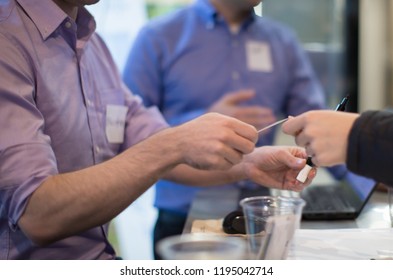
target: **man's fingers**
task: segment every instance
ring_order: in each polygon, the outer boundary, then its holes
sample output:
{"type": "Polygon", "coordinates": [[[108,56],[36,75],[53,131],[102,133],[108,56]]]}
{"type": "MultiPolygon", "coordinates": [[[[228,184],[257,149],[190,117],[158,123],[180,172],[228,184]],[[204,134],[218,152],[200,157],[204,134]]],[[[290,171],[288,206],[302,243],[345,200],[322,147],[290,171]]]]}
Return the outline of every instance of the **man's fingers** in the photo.
{"type": "Polygon", "coordinates": [[[255,95],[255,91],[253,90],[244,90],[242,91],[241,91],[234,93],[227,94],[225,97],[226,102],[230,104],[235,105],[248,100],[254,97],[255,95]]]}

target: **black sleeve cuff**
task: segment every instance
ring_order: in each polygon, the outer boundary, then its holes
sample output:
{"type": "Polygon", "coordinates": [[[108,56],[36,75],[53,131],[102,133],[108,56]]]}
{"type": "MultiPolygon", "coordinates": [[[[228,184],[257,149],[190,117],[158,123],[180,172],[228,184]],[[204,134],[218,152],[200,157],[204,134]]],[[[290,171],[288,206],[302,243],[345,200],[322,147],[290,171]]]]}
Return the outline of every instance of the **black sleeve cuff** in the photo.
{"type": "Polygon", "coordinates": [[[349,170],[364,176],[372,178],[377,181],[393,184],[393,113],[386,111],[368,111],[360,115],[360,116],[355,122],[350,132],[348,140],[347,159],[347,166],[349,170]]]}

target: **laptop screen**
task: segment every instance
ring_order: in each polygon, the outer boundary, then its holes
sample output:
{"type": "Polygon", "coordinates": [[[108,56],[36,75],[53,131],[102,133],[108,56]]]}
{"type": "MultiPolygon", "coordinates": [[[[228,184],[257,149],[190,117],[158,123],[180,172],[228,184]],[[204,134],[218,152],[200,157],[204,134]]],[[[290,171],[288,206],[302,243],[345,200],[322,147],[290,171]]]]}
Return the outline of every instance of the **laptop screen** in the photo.
{"type": "Polygon", "coordinates": [[[374,180],[355,174],[351,172],[347,172],[346,179],[350,186],[359,197],[362,201],[368,199],[376,184],[374,180]]]}

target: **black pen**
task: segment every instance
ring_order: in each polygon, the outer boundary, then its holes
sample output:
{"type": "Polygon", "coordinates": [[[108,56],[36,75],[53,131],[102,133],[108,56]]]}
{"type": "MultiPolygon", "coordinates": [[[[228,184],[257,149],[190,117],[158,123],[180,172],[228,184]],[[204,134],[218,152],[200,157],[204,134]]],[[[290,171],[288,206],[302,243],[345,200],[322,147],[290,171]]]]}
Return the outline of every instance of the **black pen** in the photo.
{"type": "Polygon", "coordinates": [[[350,96],[345,96],[337,106],[336,105],[335,111],[345,111],[347,103],[348,103],[349,97],[350,96]]]}
{"type": "MultiPolygon", "coordinates": [[[[300,171],[296,179],[301,182],[304,183],[306,180],[310,171],[314,166],[314,165],[312,162],[312,157],[310,156],[308,156],[305,167],[300,171]]],[[[335,111],[345,111],[349,98],[348,94],[347,96],[346,96],[342,99],[340,103],[336,106],[335,111]]]]}

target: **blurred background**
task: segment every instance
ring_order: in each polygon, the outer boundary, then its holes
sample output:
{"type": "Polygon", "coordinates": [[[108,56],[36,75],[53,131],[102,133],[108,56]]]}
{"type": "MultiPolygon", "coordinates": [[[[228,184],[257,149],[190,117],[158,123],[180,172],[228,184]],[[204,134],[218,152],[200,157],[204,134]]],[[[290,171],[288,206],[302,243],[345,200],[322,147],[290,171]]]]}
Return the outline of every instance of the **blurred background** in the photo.
{"type": "MultiPolygon", "coordinates": [[[[349,110],[355,112],[362,112],[366,110],[391,108],[393,104],[392,66],[393,50],[392,46],[393,24],[391,15],[393,11],[393,1],[387,0],[266,0],[254,9],[258,15],[274,18],[290,26],[294,29],[308,54],[315,70],[324,88],[329,106],[333,108],[344,95],[351,95],[349,110]]],[[[121,0],[111,1],[104,0],[88,8],[97,20],[97,29],[108,45],[121,72],[122,71],[130,48],[138,31],[146,22],[155,17],[172,11],[193,2],[193,0],[121,0]]],[[[152,229],[156,216],[156,211],[153,206],[154,188],[150,188],[147,192],[115,219],[111,224],[110,238],[120,255],[125,259],[153,259],[151,241],[152,229]]],[[[291,140],[278,133],[276,139],[276,144],[288,144],[291,140]]]]}

